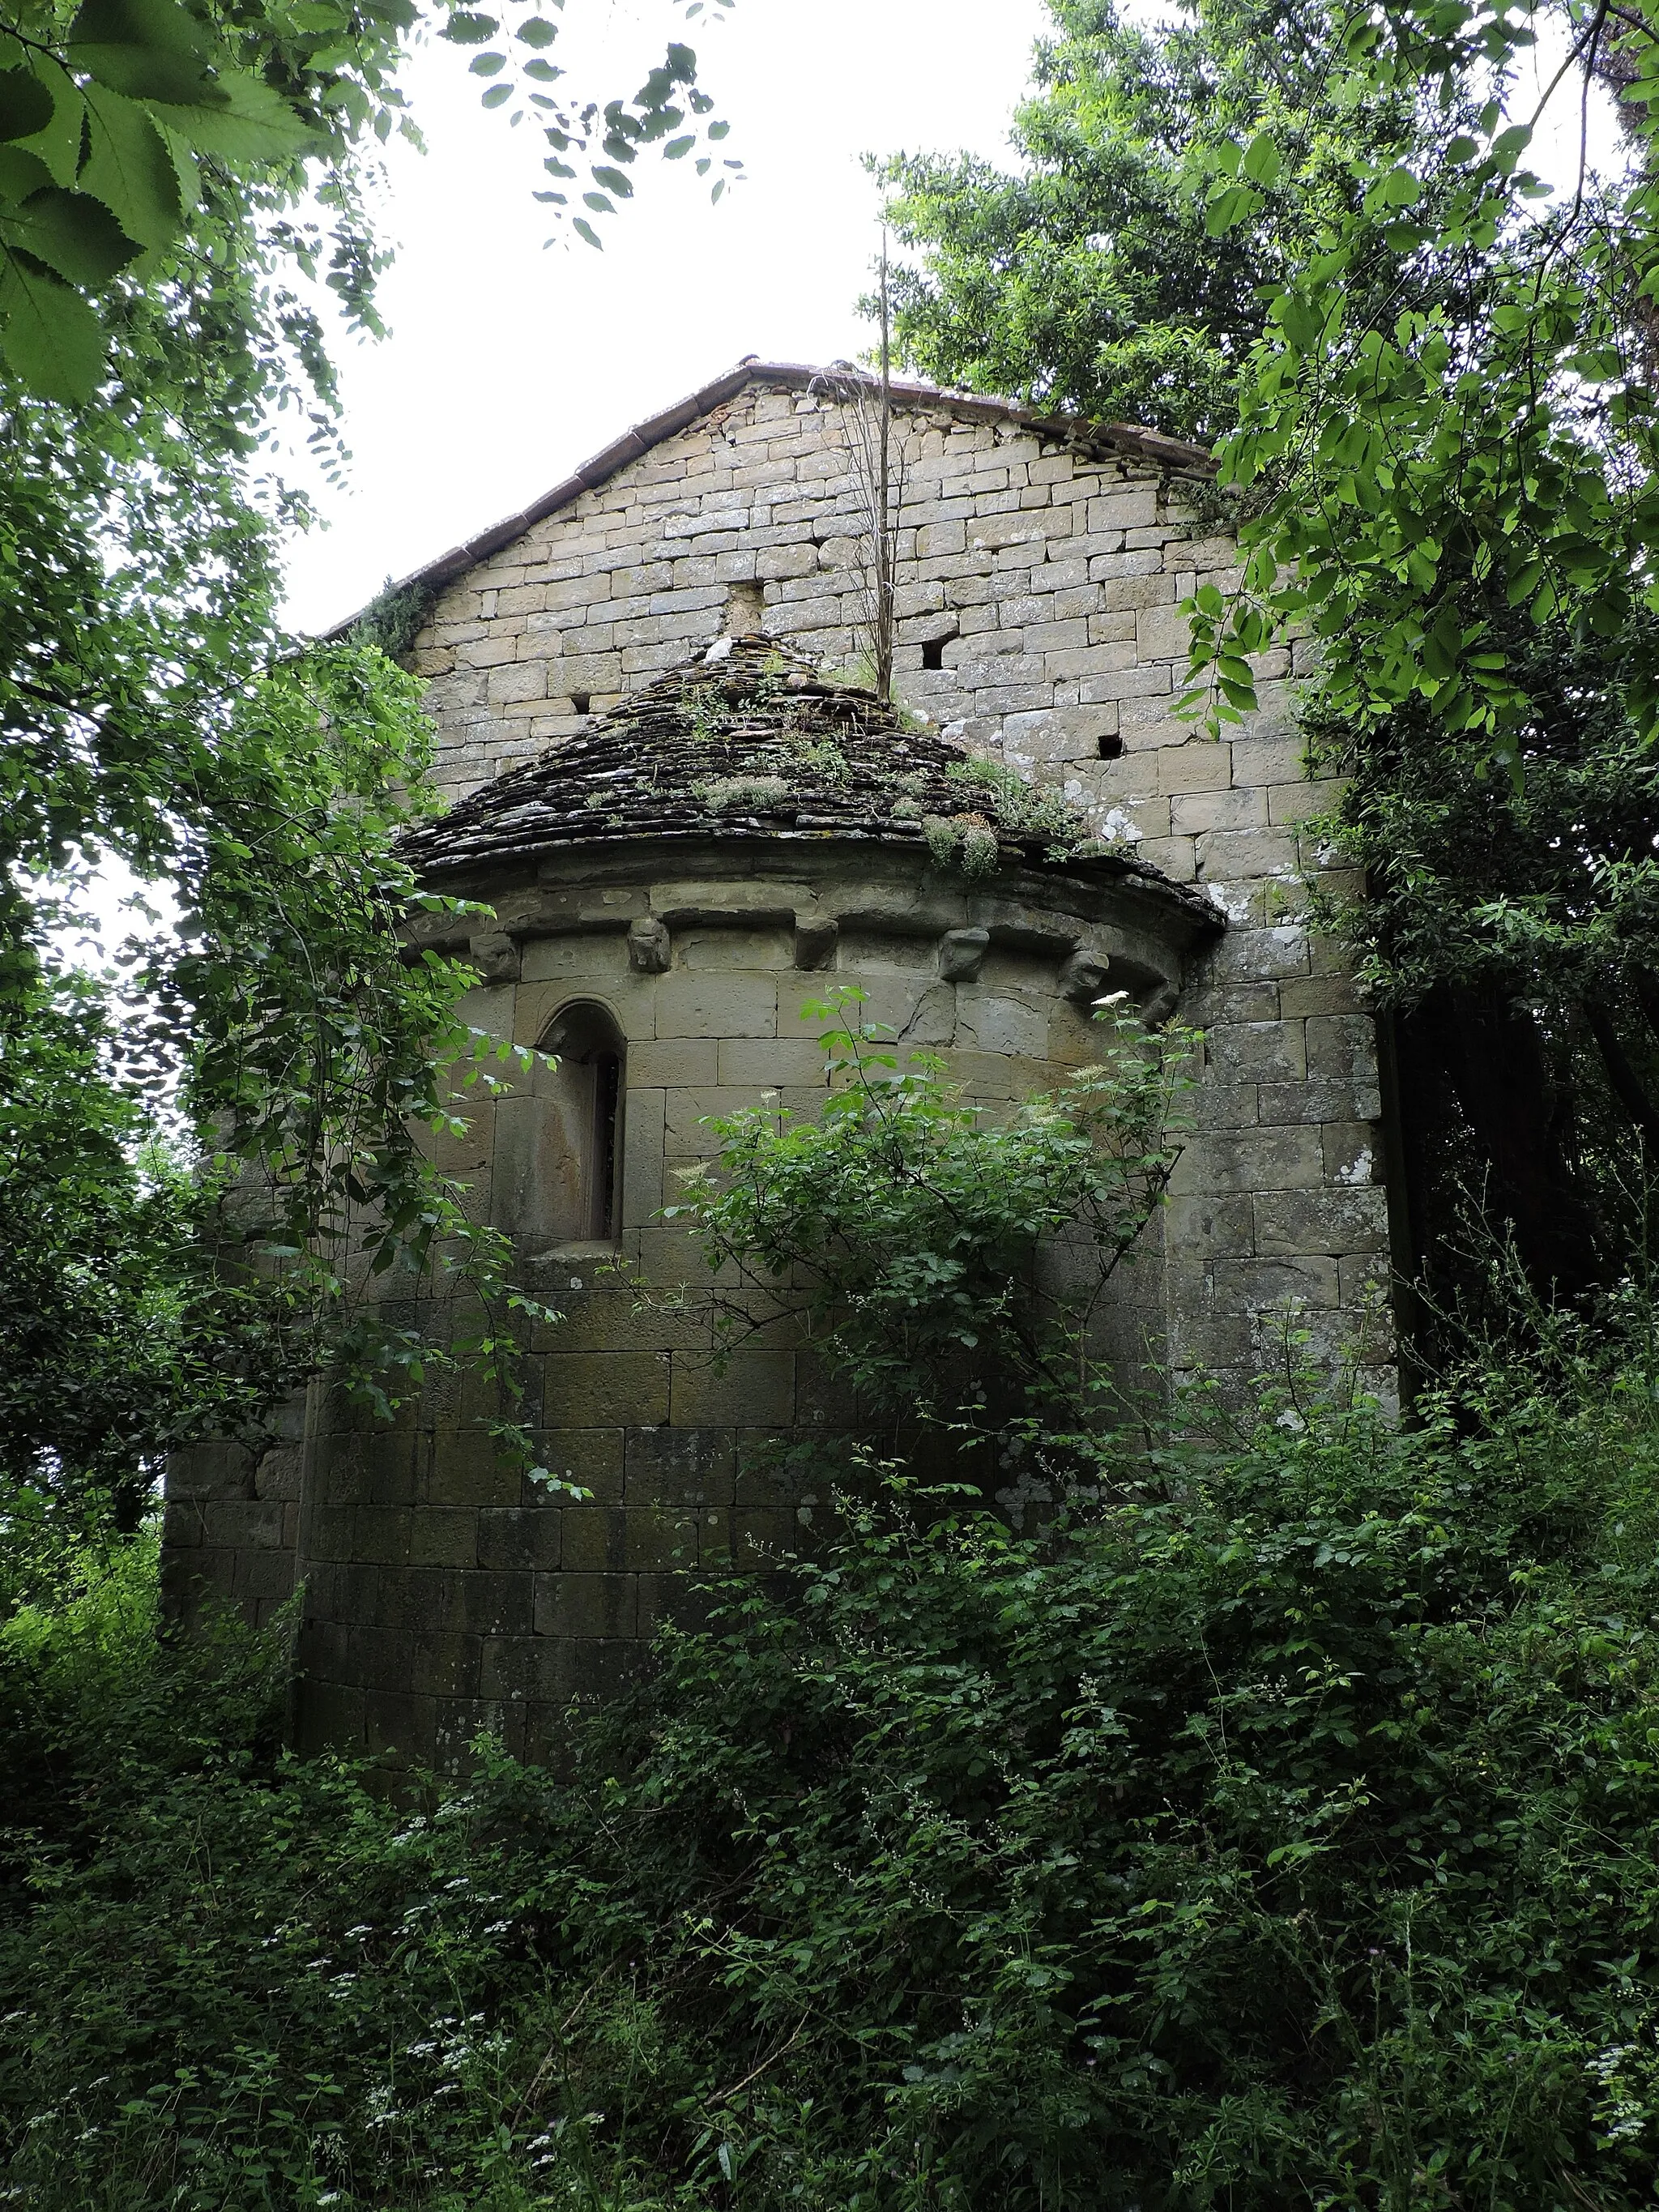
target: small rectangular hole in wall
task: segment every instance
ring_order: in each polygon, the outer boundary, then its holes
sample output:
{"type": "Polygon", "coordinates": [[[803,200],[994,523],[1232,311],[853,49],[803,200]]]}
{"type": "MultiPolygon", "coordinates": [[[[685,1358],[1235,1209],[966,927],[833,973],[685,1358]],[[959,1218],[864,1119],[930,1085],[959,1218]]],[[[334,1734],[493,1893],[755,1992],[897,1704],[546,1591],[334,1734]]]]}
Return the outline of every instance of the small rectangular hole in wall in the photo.
{"type": "Polygon", "coordinates": [[[921,647],[923,669],[929,671],[942,671],[944,667],[944,654],[945,645],[951,641],[944,636],[924,641],[921,647]]]}
{"type": "Polygon", "coordinates": [[[1108,760],[1115,759],[1122,756],[1124,750],[1123,739],[1116,734],[1103,734],[1097,739],[1098,757],[1108,760]]]}
{"type": "Polygon", "coordinates": [[[589,714],[591,706],[591,695],[586,692],[575,692],[571,695],[570,703],[573,714],[584,717],[589,714]]]}

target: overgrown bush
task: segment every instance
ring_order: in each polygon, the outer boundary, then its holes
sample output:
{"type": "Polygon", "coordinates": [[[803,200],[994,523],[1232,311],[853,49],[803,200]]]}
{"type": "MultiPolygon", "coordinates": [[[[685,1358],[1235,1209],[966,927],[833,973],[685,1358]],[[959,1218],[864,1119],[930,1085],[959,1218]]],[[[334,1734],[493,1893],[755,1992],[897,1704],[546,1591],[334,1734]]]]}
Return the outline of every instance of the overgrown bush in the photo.
{"type": "Polygon", "coordinates": [[[655,1679],[573,1731],[568,1778],[520,1767],[484,1746],[476,1775],[392,1806],[361,1771],[262,1749],[258,1642],[224,1643],[213,1662],[150,1639],[118,1577],[5,1632],[5,1693],[59,1771],[61,1806],[33,1844],[15,1836],[0,1968],[7,2021],[0,2083],[11,2202],[29,2207],[670,2207],[981,2212],[1117,2207],[1636,2207],[1659,2187],[1659,1790],[1655,1483],[1659,1430],[1650,1321],[1635,1306],[1617,1346],[1557,1344],[1548,1365],[1474,1376],[1409,1434],[1283,1387],[1253,1429],[1127,1455],[1111,1500],[1036,1535],[890,1481],[854,1505],[827,1555],[717,1592],[709,1626],[664,1637],[655,1679]]]}

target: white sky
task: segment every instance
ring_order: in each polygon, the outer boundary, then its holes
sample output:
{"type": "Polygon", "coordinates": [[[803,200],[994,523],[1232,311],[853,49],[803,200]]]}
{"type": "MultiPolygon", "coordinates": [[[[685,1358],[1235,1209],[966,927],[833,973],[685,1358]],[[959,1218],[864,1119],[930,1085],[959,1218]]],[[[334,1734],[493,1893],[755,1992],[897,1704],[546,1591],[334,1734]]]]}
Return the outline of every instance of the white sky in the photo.
{"type": "Polygon", "coordinates": [[[872,334],[854,310],[878,247],[875,188],[859,167],[861,154],[967,148],[1001,157],[1011,111],[1028,82],[1030,50],[1047,20],[1040,0],[739,0],[726,22],[686,26],[663,0],[569,0],[569,46],[581,56],[581,82],[605,94],[631,93],[668,36],[692,43],[748,178],[716,208],[685,165],[640,161],[635,199],[600,225],[603,254],[574,240],[544,250],[550,211],[534,203],[541,139],[479,108],[481,86],[459,49],[443,46],[417,57],[405,82],[429,151],[392,148],[382,227],[399,251],[380,294],[392,336],[378,344],[337,341],[352,465],[348,489],[316,494],[329,526],[296,540],[290,559],[289,619],[312,631],[352,612],[382,586],[529,501],[627,427],[692,390],[744,356],[823,362],[864,349],[872,334]]]}

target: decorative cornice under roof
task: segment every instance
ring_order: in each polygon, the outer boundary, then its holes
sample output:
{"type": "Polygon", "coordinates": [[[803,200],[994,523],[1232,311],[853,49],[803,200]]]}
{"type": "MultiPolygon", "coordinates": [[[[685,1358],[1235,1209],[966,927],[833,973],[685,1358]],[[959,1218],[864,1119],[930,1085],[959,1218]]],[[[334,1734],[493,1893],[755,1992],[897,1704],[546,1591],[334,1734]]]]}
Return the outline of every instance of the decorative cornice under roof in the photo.
{"type": "Polygon", "coordinates": [[[999,805],[996,777],[976,781],[967,749],[934,726],[920,724],[869,690],[828,681],[815,664],[758,635],[720,641],[706,655],[642,686],[588,729],[480,789],[402,840],[403,854],[426,880],[461,876],[474,883],[520,871],[553,853],[624,843],[728,842],[792,847],[841,839],[915,848],[975,836],[991,861],[1135,882],[1209,929],[1223,920],[1202,894],[1175,884],[1124,849],[1074,842],[1060,807],[1046,823],[1036,816],[1039,795],[999,805]]]}
{"type": "MultiPolygon", "coordinates": [[[[513,542],[537,523],[558,512],[750,385],[803,392],[816,384],[828,386],[849,372],[802,364],[762,362],[751,356],[665,410],[631,428],[525,509],[505,519],[402,578],[392,588],[439,587],[513,542]]],[[[901,407],[939,410],[967,420],[1002,422],[1030,430],[1040,437],[1086,453],[1121,453],[1145,461],[1173,476],[1205,479],[1213,475],[1213,459],[1206,448],[1138,426],[1095,422],[1079,415],[1047,414],[1012,403],[914,382],[894,382],[891,397],[901,407]]],[[[360,617],[353,615],[325,634],[331,639],[344,635],[360,617]]]]}

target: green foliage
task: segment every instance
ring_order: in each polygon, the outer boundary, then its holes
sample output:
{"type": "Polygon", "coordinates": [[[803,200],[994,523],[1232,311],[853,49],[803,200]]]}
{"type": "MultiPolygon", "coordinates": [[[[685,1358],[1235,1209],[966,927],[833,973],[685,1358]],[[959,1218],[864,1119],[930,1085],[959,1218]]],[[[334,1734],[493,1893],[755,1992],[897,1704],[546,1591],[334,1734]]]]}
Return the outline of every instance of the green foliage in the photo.
{"type": "Polygon", "coordinates": [[[1007,764],[981,755],[947,768],[947,779],[960,787],[966,799],[989,808],[995,823],[1012,836],[1044,836],[1051,841],[1051,857],[1059,857],[1081,845],[1087,838],[1087,819],[1055,789],[1040,787],[1007,764]]]}
{"type": "MultiPolygon", "coordinates": [[[[432,951],[405,957],[397,924],[423,897],[395,848],[398,833],[429,801],[423,776],[431,738],[413,683],[373,650],[339,647],[278,664],[208,721],[160,716],[120,754],[128,787],[66,749],[61,775],[91,809],[112,799],[142,811],[142,858],[182,902],[180,921],[129,946],[128,1001],[64,969],[35,910],[15,940],[15,988],[0,999],[1,1230],[9,1257],[0,1307],[5,1405],[16,1412],[0,1455],[7,1516],[94,1510],[110,1495],[131,1526],[164,1451],[202,1432],[239,1433],[322,1365],[384,1410],[416,1383],[439,1352],[362,1297],[364,1283],[396,1269],[453,1291],[464,1313],[443,1358],[477,1358],[513,1389],[511,1313],[535,1310],[507,1285],[507,1240],[469,1219],[463,1193],[431,1167],[426,1138],[459,1128],[457,1091],[489,1079],[485,1057],[502,1050],[455,1017],[472,971],[432,951]],[[161,1104],[179,1104],[202,1146],[187,1181],[151,1140],[161,1104]],[[165,812],[145,799],[164,779],[172,799],[165,812]]],[[[36,761],[40,839],[67,807],[47,762],[36,761]]],[[[20,805],[8,826],[27,835],[29,816],[20,805]]]]}
{"type": "MultiPolygon", "coordinates": [[[[1252,360],[1240,425],[1221,444],[1221,476],[1255,504],[1244,532],[1245,589],[1231,607],[1194,602],[1194,675],[1206,682],[1212,723],[1233,719],[1255,696],[1223,656],[1249,656],[1271,631],[1297,622],[1322,641],[1323,696],[1353,718],[1376,720],[1413,702],[1435,733],[1472,732],[1516,776],[1540,705],[1532,684],[1539,657],[1515,641],[1508,611],[1626,647],[1604,673],[1641,736],[1654,734],[1659,679],[1646,623],[1656,507],[1647,301],[1657,279],[1650,155],[1659,59],[1651,10],[1560,17],[1571,52],[1539,102],[1519,88],[1518,65],[1537,35],[1532,14],[1478,6],[1421,9],[1407,2],[1352,15],[1334,56],[1355,103],[1407,94],[1438,105],[1451,125],[1393,163],[1354,149],[1349,204],[1309,230],[1293,262],[1267,292],[1267,325],[1252,360]],[[1601,179],[1582,166],[1577,191],[1554,197],[1523,164],[1538,121],[1553,97],[1571,98],[1582,124],[1588,81],[1600,71],[1619,88],[1633,155],[1624,175],[1601,179]],[[1414,279],[1406,296],[1356,294],[1354,279],[1382,254],[1411,256],[1414,279]]],[[[1263,204],[1242,137],[1219,153],[1206,201],[1220,234],[1263,204]]],[[[1274,148],[1301,143],[1307,125],[1298,120],[1274,148]]]]}
{"type": "Polygon", "coordinates": [[[1336,27],[1328,8],[1285,0],[1208,0],[1154,27],[1127,21],[1108,0],[1054,0],[1055,37],[1038,46],[1036,92],[1018,109],[1012,138],[1023,166],[1009,176],[975,157],[900,157],[884,166],[888,219],[901,239],[921,250],[921,266],[895,273],[896,335],[907,361],[939,380],[1208,441],[1235,425],[1250,349],[1265,329],[1265,290],[1294,264],[1305,232],[1342,204],[1354,160],[1413,143],[1410,97],[1353,104],[1329,69],[1336,27]],[[1272,188],[1222,230],[1212,227],[1190,177],[1234,137],[1267,131],[1297,149],[1272,188]]]}
{"type": "MultiPolygon", "coordinates": [[[[454,43],[473,46],[502,30],[501,21],[441,1],[426,19],[414,0],[384,0],[365,9],[343,0],[306,0],[301,7],[189,9],[175,0],[84,0],[75,12],[35,0],[0,20],[0,352],[10,374],[33,398],[78,406],[92,402],[111,363],[110,325],[129,301],[177,282],[197,252],[235,241],[256,252],[275,234],[310,274],[317,242],[280,222],[260,237],[259,216],[293,205],[313,169],[322,170],[320,199],[337,217],[329,282],[366,320],[375,258],[357,212],[354,167],[360,144],[409,127],[396,77],[424,20],[454,43]]],[[[516,98],[511,123],[532,114],[555,152],[544,166],[563,179],[576,175],[563,155],[586,155],[594,184],[626,198],[633,186],[615,163],[634,163],[641,148],[661,142],[670,159],[726,137],[724,122],[684,124],[713,113],[691,48],[674,40],[632,100],[549,93],[567,74],[544,58],[558,27],[526,4],[511,32],[514,44],[535,50],[506,78],[507,52],[475,53],[472,70],[497,79],[483,95],[490,108],[516,98]]],[[[585,204],[609,213],[614,203],[593,190],[585,204]]],[[[696,162],[706,177],[717,158],[707,151],[696,162]]],[[[537,194],[562,208],[565,193],[537,194]]],[[[574,228],[598,244],[585,218],[574,228]]]]}
{"type": "Polygon", "coordinates": [[[1533,706],[1521,782],[1494,773],[1484,732],[1435,732],[1425,708],[1407,708],[1364,733],[1316,697],[1305,717],[1318,756],[1347,779],[1331,820],[1316,826],[1344,862],[1345,896],[1324,897],[1322,918],[1352,945],[1363,982],[1392,1022],[1402,1093],[1412,1207],[1440,1232],[1424,1243],[1435,1304],[1486,1295],[1483,1270],[1467,1264],[1480,1235],[1446,1235],[1448,1224],[1480,1213],[1511,1237],[1535,1285],[1581,1294],[1643,1266],[1650,1231],[1643,1158],[1659,1140],[1659,937],[1656,933],[1659,808],[1651,751],[1625,714],[1615,673],[1623,643],[1576,635],[1559,620],[1540,629],[1516,609],[1504,627],[1533,706]]]}
{"type": "MultiPolygon", "coordinates": [[[[687,1222],[715,1275],[720,1324],[726,1340],[793,1313],[866,1404],[913,1419],[979,1422],[1042,1412],[1085,1421],[1097,1379],[1091,1329],[1107,1281],[1131,1254],[1180,1156],[1171,1115],[1188,1033],[1152,1039],[1131,1019],[1103,1025],[1099,1063],[1077,1070],[1057,1092],[1025,1100],[997,1121],[941,1080],[942,1063],[921,1053],[902,1063],[870,1026],[833,1026],[823,1036],[832,1089],[817,1119],[769,1103],[710,1122],[721,1144],[718,1162],[683,1172],[684,1199],[665,1218],[687,1222]]],[[[843,1025],[864,1000],[857,987],[843,987],[804,1015],[843,1025]]]]}
{"type": "Polygon", "coordinates": [[[360,645],[374,647],[398,665],[405,666],[418,634],[430,616],[437,594],[434,587],[421,580],[400,586],[389,576],[380,592],[365,607],[351,625],[351,641],[360,645]]]}
{"type": "Polygon", "coordinates": [[[6,1538],[15,1560],[67,1505],[83,1512],[92,1498],[108,1499],[128,1529],[137,1527],[148,1481],[147,1462],[181,1417],[195,1420],[224,1400],[228,1380],[214,1359],[217,1333],[206,1322],[213,1296],[198,1235],[212,1200],[210,1188],[191,1181],[159,1146],[145,1146],[146,1119],[139,1102],[110,1076],[115,1039],[106,1009],[87,978],[68,975],[54,988],[38,982],[0,1057],[0,1243],[9,1259],[0,1283],[0,1486],[6,1538]]]}
{"type": "Polygon", "coordinates": [[[150,1641],[131,1565],[0,1635],[9,1782],[37,1760],[55,1774],[32,1841],[15,1836],[0,1934],[0,2112],[10,2185],[30,2211],[276,2206],[753,2208],[751,2212],[1098,2212],[1104,2208],[1633,2208],[1659,2184],[1654,1879],[1656,1365],[1650,1316],[1632,1305],[1619,1343],[1559,1340],[1547,1364],[1472,1376],[1409,1434],[1305,1396],[1292,1365],[1249,1432],[1199,1431],[1124,1456],[1099,1506],[1029,1535],[902,1486],[853,1505],[823,1557],[719,1590],[708,1628],[664,1636],[656,1678],[571,1734],[568,1779],[482,1751],[477,1772],[393,1806],[341,1765],[271,1755],[258,1643],[228,1637],[211,1657],[150,1641]]]}

